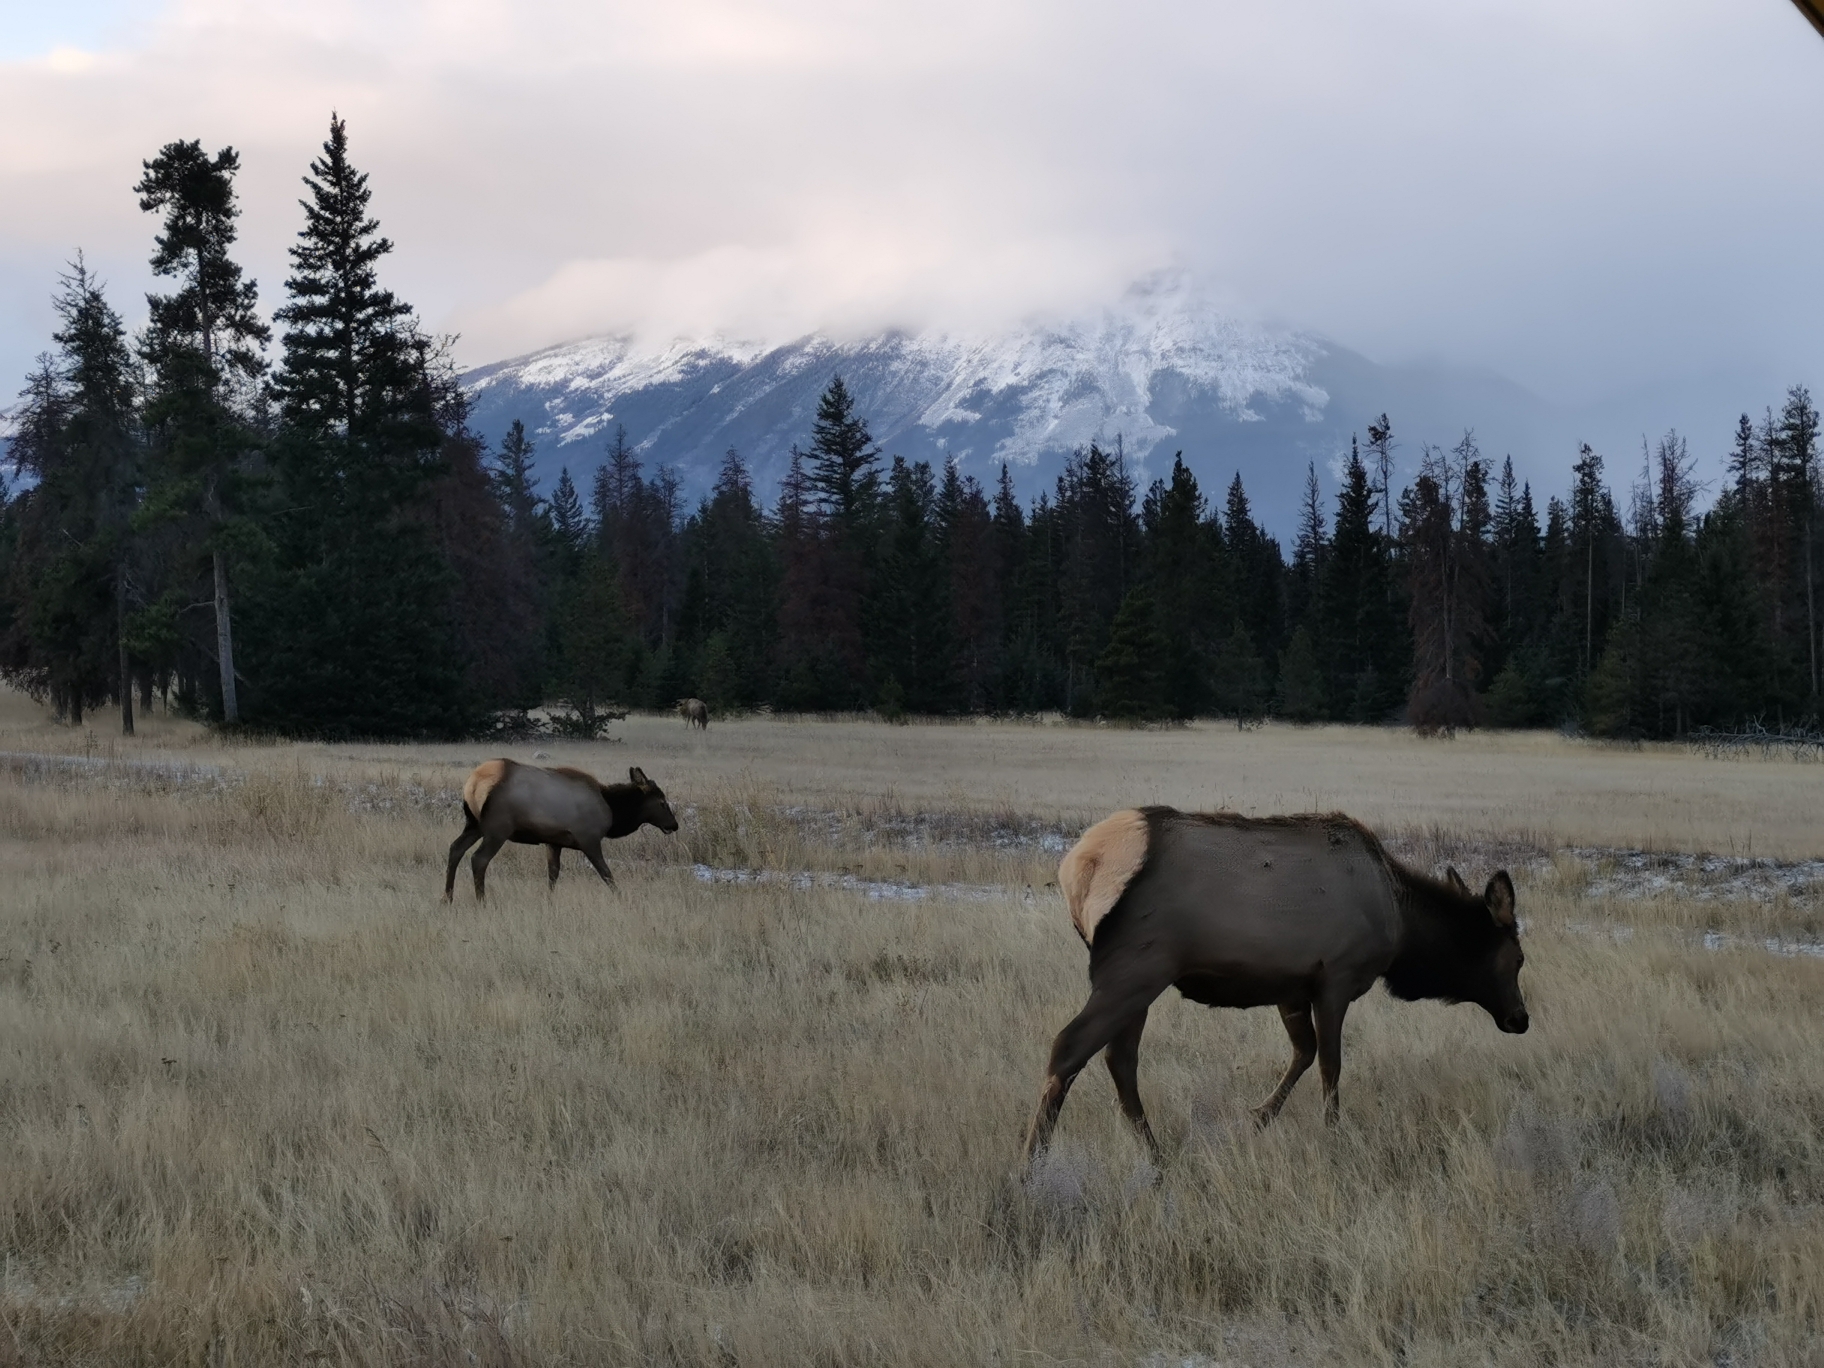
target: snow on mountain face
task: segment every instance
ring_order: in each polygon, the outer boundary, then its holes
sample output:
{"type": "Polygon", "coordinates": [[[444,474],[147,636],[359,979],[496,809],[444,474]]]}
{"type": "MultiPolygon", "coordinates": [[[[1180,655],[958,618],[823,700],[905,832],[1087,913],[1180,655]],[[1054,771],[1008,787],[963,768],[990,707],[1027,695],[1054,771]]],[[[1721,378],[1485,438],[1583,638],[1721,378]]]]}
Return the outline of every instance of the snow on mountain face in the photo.
{"type": "Polygon", "coordinates": [[[617,426],[623,426],[649,469],[671,466],[690,500],[707,490],[726,450],[734,446],[750,464],[758,496],[770,503],[794,445],[807,446],[818,398],[834,374],[843,376],[882,451],[912,459],[953,460],[988,485],[1006,461],[1025,495],[1049,487],[1068,453],[1093,441],[1120,443],[1142,484],[1169,472],[1171,454],[1181,449],[1210,497],[1219,498],[1232,473],[1241,471],[1260,515],[1273,527],[1288,526],[1308,460],[1325,470],[1366,422],[1413,386],[1345,351],[1302,334],[1277,333],[1224,316],[1169,282],[1136,287],[1119,305],[1078,320],[973,336],[949,331],[888,332],[850,343],[815,335],[778,347],[713,338],[651,349],[624,338],[594,338],[479,368],[465,376],[477,429],[494,442],[519,418],[538,444],[537,464],[547,493],[564,465],[583,488],[617,426]]]}

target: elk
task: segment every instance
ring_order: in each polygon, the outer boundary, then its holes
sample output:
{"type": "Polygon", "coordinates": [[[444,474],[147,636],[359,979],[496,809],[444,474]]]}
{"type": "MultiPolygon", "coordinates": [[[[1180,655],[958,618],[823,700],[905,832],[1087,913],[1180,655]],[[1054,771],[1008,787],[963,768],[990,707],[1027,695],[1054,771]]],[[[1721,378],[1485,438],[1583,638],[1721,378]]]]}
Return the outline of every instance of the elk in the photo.
{"type": "Polygon", "coordinates": [[[1231,813],[1187,814],[1165,806],[1119,811],[1087,831],[1060,864],[1059,880],[1074,926],[1090,952],[1088,1004],[1056,1037],[1024,1151],[1028,1165],[1047,1145],[1070,1085],[1089,1060],[1104,1049],[1123,1114],[1156,1157],[1159,1150],[1137,1092],[1137,1057],[1149,1006],[1170,986],[1197,1003],[1228,1007],[1277,1006],[1293,1047],[1293,1059],[1277,1087],[1253,1112],[1259,1125],[1272,1122],[1313,1059],[1320,1065],[1327,1123],[1337,1122],[1343,1020],[1348,1007],[1380,978],[1396,998],[1472,1002],[1484,1008],[1503,1032],[1525,1033],[1530,1019],[1517,980],[1522,963],[1512,879],[1500,870],[1476,896],[1452,868],[1443,881],[1412,871],[1393,858],[1367,828],[1340,813],[1252,819],[1231,813]]]}
{"type": "Polygon", "coordinates": [[[485,876],[488,865],[504,843],[543,844],[548,848],[548,888],[559,878],[561,854],[565,848],[581,851],[605,884],[615,885],[602,851],[602,841],[631,835],[644,824],[669,834],[678,830],[678,822],[661,789],[637,767],[629,769],[629,783],[604,785],[587,773],[571,768],[543,768],[495,758],[474,768],[463,788],[464,829],[449,848],[444,899],[451,902],[457,868],[463,854],[478,841],[482,843],[471,863],[477,900],[485,900],[485,876]]]}
{"type": "Polygon", "coordinates": [[[709,724],[709,708],[703,700],[693,697],[679,700],[677,706],[680,717],[686,722],[687,726],[694,725],[706,731],[709,724]]]}

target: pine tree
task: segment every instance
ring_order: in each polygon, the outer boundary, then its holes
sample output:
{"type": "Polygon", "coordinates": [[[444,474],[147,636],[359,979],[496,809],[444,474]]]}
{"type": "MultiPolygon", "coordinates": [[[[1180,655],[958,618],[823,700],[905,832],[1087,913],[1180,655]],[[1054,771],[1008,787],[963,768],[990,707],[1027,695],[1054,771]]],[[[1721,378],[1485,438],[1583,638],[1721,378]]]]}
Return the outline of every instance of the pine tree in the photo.
{"type": "Polygon", "coordinates": [[[876,593],[871,598],[869,670],[877,697],[894,699],[897,705],[923,714],[948,711],[955,707],[949,583],[939,538],[934,474],[927,462],[909,463],[895,456],[888,476],[886,499],[888,521],[876,593]]]}
{"type": "Polygon", "coordinates": [[[1384,412],[1378,421],[1368,424],[1368,445],[1373,457],[1370,472],[1373,482],[1373,490],[1382,513],[1383,525],[1381,530],[1384,539],[1390,544],[1393,540],[1393,514],[1395,503],[1392,487],[1394,468],[1393,453],[1396,447],[1393,438],[1393,431],[1387,416],[1384,412]]]}
{"type": "Polygon", "coordinates": [[[1055,507],[1063,556],[1058,583],[1058,624],[1067,672],[1066,709],[1080,713],[1099,704],[1094,665],[1108,641],[1114,618],[1141,570],[1140,531],[1134,512],[1135,488],[1119,442],[1111,452],[1092,442],[1088,448],[1072,454],[1058,478],[1055,507]]]}
{"type": "Polygon", "coordinates": [[[879,449],[874,445],[866,419],[855,412],[855,400],[840,376],[835,376],[820,398],[809,451],[808,485],[819,501],[822,514],[839,532],[852,535],[870,520],[879,498],[879,449]]]}
{"type": "Polygon", "coordinates": [[[634,643],[630,637],[614,563],[599,547],[584,552],[577,574],[567,587],[557,612],[557,644],[553,674],[553,693],[572,711],[571,727],[584,737],[600,736],[616,701],[625,698],[634,643]]]}
{"type": "Polygon", "coordinates": [[[952,660],[949,673],[957,694],[951,706],[970,712],[983,712],[998,703],[1003,627],[1002,565],[997,542],[997,528],[984,491],[973,477],[962,476],[954,459],[947,462],[937,502],[940,573],[944,574],[951,617],[952,660]]]}
{"type": "Polygon", "coordinates": [[[131,522],[141,491],[142,446],[136,411],[137,381],[124,326],[80,257],[62,281],[54,303],[59,322],[57,356],[42,358],[22,397],[9,457],[36,484],[22,499],[10,594],[16,608],[2,668],[11,681],[52,702],[60,715],[80,724],[86,706],[112,696],[121,704],[123,732],[133,732],[132,689],[127,622],[132,591],[134,539],[131,522]]]}
{"type": "Polygon", "coordinates": [[[1483,634],[1486,585],[1485,537],[1489,521],[1484,472],[1472,434],[1468,433],[1448,454],[1427,444],[1416,484],[1402,496],[1401,519],[1412,595],[1410,613],[1414,644],[1413,685],[1408,707],[1409,720],[1421,733],[1449,733],[1478,721],[1479,706],[1474,688],[1480,665],[1474,651],[1483,634]]]}
{"type": "Polygon", "coordinates": [[[1602,484],[1603,459],[1585,443],[1580,446],[1579,459],[1573,466],[1574,483],[1570,507],[1572,535],[1582,555],[1583,625],[1582,671],[1586,673],[1594,667],[1596,647],[1596,598],[1598,545],[1602,535],[1602,512],[1606,491],[1602,484]]]}
{"type": "Polygon", "coordinates": [[[1264,713],[1268,692],[1264,667],[1246,627],[1238,616],[1216,656],[1212,680],[1214,699],[1219,712],[1236,717],[1238,729],[1264,713]]]}
{"type": "MultiPolygon", "coordinates": [[[[1314,669],[1317,655],[1327,652],[1328,643],[1322,638],[1326,615],[1322,600],[1330,552],[1330,543],[1322,503],[1321,491],[1313,462],[1309,462],[1304,492],[1299,507],[1299,520],[1292,563],[1287,579],[1286,621],[1296,630],[1301,628],[1306,632],[1314,669]]],[[[1314,720],[1328,712],[1321,683],[1303,720],[1314,720]]]]}
{"type": "Polygon", "coordinates": [[[1241,477],[1238,471],[1227,492],[1222,534],[1233,568],[1236,600],[1240,617],[1260,659],[1274,659],[1281,650],[1285,634],[1283,579],[1284,563],[1279,543],[1254,521],[1241,477]]]}
{"type": "MultiPolygon", "coordinates": [[[[266,368],[261,350],[271,335],[257,311],[257,286],[231,257],[239,211],[233,186],[240,159],[231,146],[209,158],[198,141],[168,143],[155,158],[143,163],[143,176],[135,188],[142,212],[163,214],[151,264],[154,274],[180,282],[173,294],[148,296],[150,319],[141,350],[151,372],[151,393],[145,417],[155,439],[156,471],[147,501],[158,520],[180,525],[188,548],[210,560],[215,620],[215,652],[223,720],[232,725],[239,720],[228,559],[232,547],[260,549],[264,537],[241,509],[248,485],[246,462],[258,442],[254,428],[258,399],[253,387],[266,368]]],[[[189,597],[179,586],[175,599],[189,597]]]]}
{"type": "Polygon", "coordinates": [[[1165,714],[1164,672],[1167,661],[1167,643],[1157,628],[1154,603],[1144,587],[1136,587],[1124,597],[1110,627],[1106,644],[1095,662],[1098,711],[1112,718],[1141,721],[1155,719],[1165,714]]]}
{"type": "Polygon", "coordinates": [[[1165,696],[1172,714],[1186,719],[1208,712],[1214,704],[1211,669],[1219,643],[1218,626],[1233,619],[1235,608],[1220,526],[1211,514],[1195,478],[1179,452],[1175,455],[1170,482],[1155,482],[1142,508],[1142,527],[1149,550],[1148,575],[1167,652],[1164,679],[1165,696]]]}
{"type": "Polygon", "coordinates": [[[560,474],[551,502],[551,521],[558,543],[566,558],[580,555],[591,535],[588,517],[567,467],[560,469],[560,474]]]}
{"type": "Polygon", "coordinates": [[[329,505],[345,504],[389,511],[401,505],[436,469],[437,432],[426,370],[428,345],[413,323],[411,307],[380,286],[375,265],[394,248],[369,213],[368,177],[349,164],[346,122],[332,115],[329,137],[306,178],[305,225],[290,253],[294,269],[286,284],[289,301],[274,314],[283,325],[283,361],[273,383],[286,425],[309,442],[294,449],[293,481],[329,505]]]}
{"type": "Polygon", "coordinates": [[[1820,417],[1805,386],[1793,386],[1779,416],[1775,445],[1775,475],[1793,549],[1790,561],[1794,570],[1793,619],[1804,623],[1804,642],[1797,661],[1806,676],[1806,707],[1815,715],[1819,707],[1821,680],[1815,532],[1820,507],[1820,417]]]}
{"type": "Polygon", "coordinates": [[[490,483],[507,517],[507,528],[512,536],[528,543],[538,539],[543,529],[540,521],[545,508],[538,496],[533,464],[535,445],[526,435],[522,421],[515,418],[489,463],[490,483]]]}
{"type": "Polygon", "coordinates": [[[1302,623],[1293,632],[1280,661],[1280,709],[1283,715],[1294,722],[1311,722],[1321,720],[1325,714],[1326,704],[1324,680],[1312,634],[1302,623]]]}
{"type": "Polygon", "coordinates": [[[1376,526],[1378,505],[1371,478],[1353,441],[1340,490],[1321,596],[1324,626],[1322,659],[1327,667],[1330,708],[1360,722],[1381,720],[1403,694],[1407,635],[1398,621],[1390,601],[1391,551],[1376,526]]]}
{"type": "MultiPolygon", "coordinates": [[[[284,325],[282,361],[274,381],[282,425],[273,446],[288,514],[274,523],[275,563],[243,599],[256,707],[242,706],[272,728],[328,735],[453,735],[474,725],[477,709],[491,702],[465,679],[462,632],[456,600],[464,584],[446,549],[470,535],[449,518],[491,517],[491,501],[464,498],[460,489],[433,490],[433,481],[451,473],[445,443],[465,443],[460,393],[428,341],[412,325],[410,307],[379,286],[375,265],[392,248],[368,213],[368,179],[348,162],[346,125],[332,117],[330,135],[306,180],[305,225],[293,247],[287,302],[274,316],[284,325]]],[[[462,459],[472,468],[476,452],[465,447],[462,459]]]]}
{"type": "Polygon", "coordinates": [[[686,651],[697,642],[697,680],[701,695],[714,707],[749,706],[767,697],[778,576],[773,547],[744,462],[732,447],[726,452],[713,489],[685,529],[683,555],[694,590],[687,585],[678,636],[686,651]],[[687,625],[682,618],[687,611],[696,619],[687,625]]]}

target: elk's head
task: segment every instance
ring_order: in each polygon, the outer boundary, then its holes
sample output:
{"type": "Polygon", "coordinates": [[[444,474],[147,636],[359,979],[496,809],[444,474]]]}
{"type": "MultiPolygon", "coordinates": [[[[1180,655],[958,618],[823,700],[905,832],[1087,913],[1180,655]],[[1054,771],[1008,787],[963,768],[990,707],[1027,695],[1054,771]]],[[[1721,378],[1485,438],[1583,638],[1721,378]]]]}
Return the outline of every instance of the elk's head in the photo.
{"type": "Polygon", "coordinates": [[[640,796],[639,822],[643,825],[651,825],[668,834],[678,831],[679,824],[663,792],[658,785],[650,780],[639,767],[632,767],[629,772],[630,780],[640,796]]]}
{"type": "MultiPolygon", "coordinates": [[[[1518,938],[1515,889],[1510,876],[1504,869],[1492,876],[1479,900],[1492,923],[1495,935],[1486,941],[1469,971],[1474,990],[1463,996],[1486,1009],[1502,1031],[1517,1034],[1526,1033],[1531,1022],[1517,979],[1525,957],[1518,938]]],[[[1447,870],[1447,881],[1465,897],[1475,897],[1454,869],[1447,870]]]]}

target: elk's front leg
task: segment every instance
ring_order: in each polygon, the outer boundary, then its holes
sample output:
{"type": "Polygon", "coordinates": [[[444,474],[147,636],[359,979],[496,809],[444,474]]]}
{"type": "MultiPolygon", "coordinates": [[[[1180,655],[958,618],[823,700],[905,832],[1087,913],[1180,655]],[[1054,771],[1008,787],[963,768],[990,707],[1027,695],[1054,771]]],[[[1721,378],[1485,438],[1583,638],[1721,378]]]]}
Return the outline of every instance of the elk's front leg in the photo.
{"type": "Polygon", "coordinates": [[[547,847],[548,855],[547,863],[548,883],[548,888],[553,887],[558,880],[560,872],[562,847],[550,843],[547,847]]]}
{"type": "Polygon", "coordinates": [[[605,884],[613,888],[615,884],[612,874],[605,860],[599,840],[593,847],[587,845],[583,846],[583,854],[605,884]]]}
{"type": "Polygon", "coordinates": [[[1294,1051],[1294,1056],[1282,1078],[1272,1094],[1252,1111],[1258,1125],[1265,1126],[1276,1118],[1294,1087],[1318,1056],[1318,1042],[1309,1003],[1295,1006],[1282,1005],[1279,1010],[1294,1051]]]}
{"type": "Polygon", "coordinates": [[[1348,1007],[1348,1001],[1319,1000],[1314,1009],[1318,1061],[1324,1094],[1326,1124],[1336,1125],[1340,1119],[1339,1086],[1343,1021],[1348,1007]]]}

